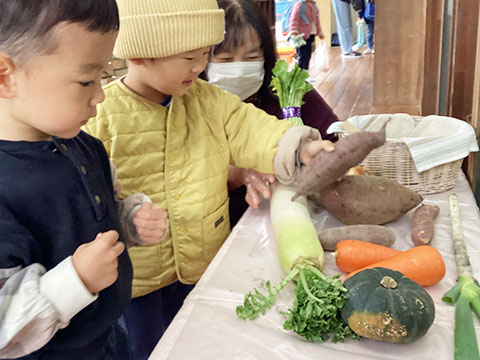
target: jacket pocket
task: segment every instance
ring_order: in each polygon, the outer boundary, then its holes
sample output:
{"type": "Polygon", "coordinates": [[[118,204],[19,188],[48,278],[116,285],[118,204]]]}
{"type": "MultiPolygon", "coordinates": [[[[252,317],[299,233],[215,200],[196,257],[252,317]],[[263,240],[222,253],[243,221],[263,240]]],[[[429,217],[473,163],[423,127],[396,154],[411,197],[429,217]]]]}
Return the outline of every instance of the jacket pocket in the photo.
{"type": "Polygon", "coordinates": [[[213,212],[202,219],[202,233],[204,258],[209,263],[213,258],[230,233],[229,208],[229,201],[228,197],[221,206],[213,212]]]}

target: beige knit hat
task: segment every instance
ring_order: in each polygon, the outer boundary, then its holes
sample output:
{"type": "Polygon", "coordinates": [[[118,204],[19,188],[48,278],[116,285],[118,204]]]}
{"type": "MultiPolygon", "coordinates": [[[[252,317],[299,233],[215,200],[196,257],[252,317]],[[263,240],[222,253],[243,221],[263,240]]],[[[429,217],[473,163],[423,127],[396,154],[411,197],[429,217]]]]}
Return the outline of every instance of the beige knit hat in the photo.
{"type": "Polygon", "coordinates": [[[220,43],[224,37],[225,26],[224,11],[219,9],[216,0],[117,0],[120,18],[120,28],[114,51],[115,56],[122,59],[139,58],[160,58],[185,52],[220,43]]]}

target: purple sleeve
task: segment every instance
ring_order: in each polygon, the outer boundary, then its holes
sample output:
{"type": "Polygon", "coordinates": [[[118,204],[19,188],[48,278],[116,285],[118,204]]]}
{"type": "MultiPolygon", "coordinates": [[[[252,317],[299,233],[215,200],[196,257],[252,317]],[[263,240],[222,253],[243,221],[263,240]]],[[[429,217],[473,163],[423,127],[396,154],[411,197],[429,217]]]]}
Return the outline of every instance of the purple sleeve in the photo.
{"type": "Polygon", "coordinates": [[[327,134],[326,131],[331,124],[339,120],[331,108],[316,90],[313,90],[305,95],[303,99],[305,103],[301,109],[302,115],[302,119],[305,125],[318,129],[321,134],[323,140],[337,141],[337,136],[333,134],[327,134]]]}

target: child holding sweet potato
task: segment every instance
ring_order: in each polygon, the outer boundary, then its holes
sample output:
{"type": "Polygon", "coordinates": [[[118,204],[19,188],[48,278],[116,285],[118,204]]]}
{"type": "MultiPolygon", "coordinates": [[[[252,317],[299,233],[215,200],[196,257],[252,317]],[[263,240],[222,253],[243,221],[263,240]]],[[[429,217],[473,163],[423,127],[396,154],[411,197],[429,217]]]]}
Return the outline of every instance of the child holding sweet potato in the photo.
{"type": "Polygon", "coordinates": [[[239,98],[197,78],[206,66],[211,46],[222,41],[224,34],[224,12],[219,9],[215,0],[154,0],[118,0],[120,16],[120,32],[113,53],[120,58],[129,59],[129,70],[127,76],[105,86],[106,101],[98,107],[98,114],[86,127],[87,131],[101,139],[118,170],[123,197],[135,192],[143,192],[168,212],[170,234],[159,245],[130,251],[134,265],[133,300],[125,314],[126,325],[131,337],[135,359],[146,359],[182,303],[192,284],[198,280],[229,233],[227,177],[229,164],[275,174],[282,182],[292,182],[296,175],[296,151],[300,161],[306,163],[322,149],[333,150],[333,145],[328,141],[321,141],[317,130],[306,127],[295,127],[263,112],[252,105],[242,103],[239,98]]]}

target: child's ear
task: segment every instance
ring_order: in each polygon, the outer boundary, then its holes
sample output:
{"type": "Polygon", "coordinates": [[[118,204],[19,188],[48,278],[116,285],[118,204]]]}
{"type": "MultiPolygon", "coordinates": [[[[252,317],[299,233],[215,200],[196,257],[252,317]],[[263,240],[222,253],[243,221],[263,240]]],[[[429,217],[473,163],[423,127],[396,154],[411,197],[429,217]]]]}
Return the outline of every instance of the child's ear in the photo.
{"type": "Polygon", "coordinates": [[[11,58],[0,52],[0,98],[12,98],[15,94],[15,90],[14,85],[12,79],[12,74],[15,70],[15,66],[11,58]]]}

